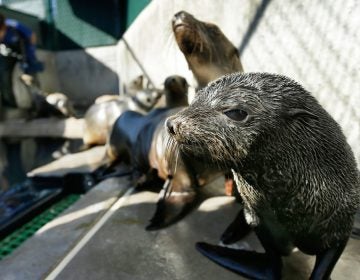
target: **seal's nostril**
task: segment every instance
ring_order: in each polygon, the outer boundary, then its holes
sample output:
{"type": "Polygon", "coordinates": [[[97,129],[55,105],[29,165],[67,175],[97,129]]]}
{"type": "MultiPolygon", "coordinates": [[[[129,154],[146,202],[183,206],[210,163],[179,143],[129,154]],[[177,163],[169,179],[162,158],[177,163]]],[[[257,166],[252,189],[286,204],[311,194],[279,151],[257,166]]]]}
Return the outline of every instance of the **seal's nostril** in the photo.
{"type": "Polygon", "coordinates": [[[164,84],[166,88],[168,88],[173,84],[176,82],[176,78],[175,78],[171,76],[172,77],[169,77],[166,79],[164,84]]]}
{"type": "Polygon", "coordinates": [[[176,18],[184,17],[184,12],[182,11],[177,12],[174,16],[176,18]]]}
{"type": "Polygon", "coordinates": [[[166,126],[169,133],[169,134],[174,135],[176,134],[174,124],[169,118],[167,121],[166,119],[166,126]]]}

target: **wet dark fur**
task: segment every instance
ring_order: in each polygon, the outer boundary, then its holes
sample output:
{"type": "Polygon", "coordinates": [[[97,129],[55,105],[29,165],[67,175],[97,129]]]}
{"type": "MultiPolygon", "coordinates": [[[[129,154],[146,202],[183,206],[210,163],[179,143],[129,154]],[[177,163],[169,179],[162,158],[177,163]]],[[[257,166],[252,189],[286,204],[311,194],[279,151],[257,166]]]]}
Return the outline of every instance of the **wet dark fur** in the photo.
{"type": "Polygon", "coordinates": [[[169,130],[181,151],[196,158],[206,161],[222,170],[232,169],[244,206],[245,217],[248,224],[255,228],[265,225],[271,236],[280,236],[282,246],[277,249],[284,255],[289,254],[294,245],[307,254],[317,254],[327,249],[345,244],[351,232],[355,213],[359,206],[360,196],[360,179],[353,154],[339,126],[311,95],[297,83],[283,76],[261,73],[253,73],[245,74],[235,73],[219,79],[197,93],[192,104],[168,120],[169,130]],[[240,109],[249,113],[243,121],[232,120],[225,113],[235,109],[240,109]]]}

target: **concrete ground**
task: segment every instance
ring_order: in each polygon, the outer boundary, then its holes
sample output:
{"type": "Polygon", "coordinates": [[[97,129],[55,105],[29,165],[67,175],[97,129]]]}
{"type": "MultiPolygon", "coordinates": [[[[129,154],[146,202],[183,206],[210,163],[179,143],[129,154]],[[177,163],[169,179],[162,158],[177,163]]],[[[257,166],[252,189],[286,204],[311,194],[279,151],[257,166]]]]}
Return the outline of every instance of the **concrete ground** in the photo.
{"type": "MultiPolygon", "coordinates": [[[[1,279],[9,280],[28,279],[144,279],[242,279],[241,277],[216,265],[197,252],[194,246],[195,242],[202,241],[217,244],[221,234],[237,213],[238,207],[233,198],[222,196],[209,197],[193,212],[178,223],[160,231],[148,232],[144,229],[155,208],[158,194],[146,191],[135,192],[127,178],[112,178],[99,184],[59,217],[42,228],[30,239],[21,246],[11,255],[0,262],[1,279]]],[[[351,239],[332,275],[332,279],[359,279],[360,271],[360,240],[351,239]]],[[[308,279],[315,259],[295,251],[290,257],[284,258],[284,279],[308,279]]],[[[245,241],[234,245],[236,247],[250,247],[261,250],[259,243],[254,235],[250,235],[245,241]]],[[[219,180],[207,188],[212,189],[221,187],[223,180],[219,180]]]]}

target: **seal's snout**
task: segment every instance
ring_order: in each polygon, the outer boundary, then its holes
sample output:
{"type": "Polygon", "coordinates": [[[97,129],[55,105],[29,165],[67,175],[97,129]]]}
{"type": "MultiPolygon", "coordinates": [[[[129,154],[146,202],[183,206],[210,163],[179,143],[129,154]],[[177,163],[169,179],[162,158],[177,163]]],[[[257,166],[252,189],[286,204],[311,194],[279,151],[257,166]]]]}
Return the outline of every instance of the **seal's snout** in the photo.
{"type": "Polygon", "coordinates": [[[165,84],[165,88],[169,88],[173,86],[177,81],[175,77],[173,76],[168,77],[165,81],[164,86],[165,84]]]}
{"type": "Polygon", "coordinates": [[[184,11],[179,11],[174,15],[172,20],[172,24],[174,28],[177,26],[183,25],[185,21],[187,21],[191,16],[191,15],[184,11]]]}
{"type": "Polygon", "coordinates": [[[181,11],[177,12],[174,16],[173,20],[184,20],[188,13],[187,13],[184,11],[181,11]]]}
{"type": "Polygon", "coordinates": [[[169,118],[166,120],[166,124],[165,125],[167,130],[170,135],[176,135],[176,129],[177,131],[176,127],[175,122],[169,118]]]}
{"type": "Polygon", "coordinates": [[[174,75],[167,78],[164,83],[165,89],[172,91],[174,93],[182,94],[187,93],[188,88],[188,84],[185,78],[182,78],[184,77],[174,75]]]}

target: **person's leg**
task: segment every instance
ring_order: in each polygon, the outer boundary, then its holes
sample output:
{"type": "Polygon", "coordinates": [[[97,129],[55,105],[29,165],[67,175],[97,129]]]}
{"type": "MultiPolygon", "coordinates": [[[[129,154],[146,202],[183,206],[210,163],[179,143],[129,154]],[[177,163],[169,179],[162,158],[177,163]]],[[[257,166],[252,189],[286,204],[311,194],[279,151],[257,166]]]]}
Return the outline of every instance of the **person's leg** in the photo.
{"type": "Polygon", "coordinates": [[[12,76],[15,64],[16,64],[16,59],[2,56],[0,56],[0,90],[2,102],[2,106],[5,107],[12,107],[16,108],[17,106],[15,97],[13,93],[12,80],[12,76]]]}

